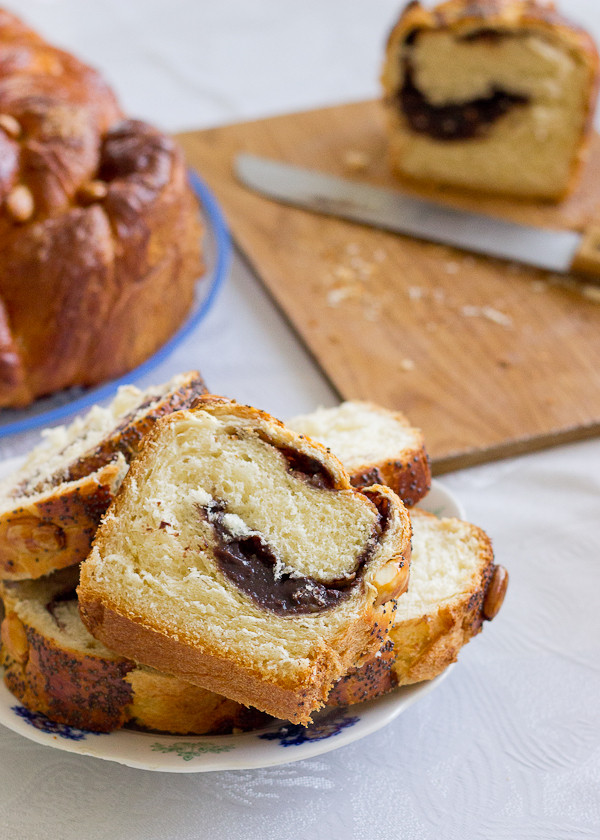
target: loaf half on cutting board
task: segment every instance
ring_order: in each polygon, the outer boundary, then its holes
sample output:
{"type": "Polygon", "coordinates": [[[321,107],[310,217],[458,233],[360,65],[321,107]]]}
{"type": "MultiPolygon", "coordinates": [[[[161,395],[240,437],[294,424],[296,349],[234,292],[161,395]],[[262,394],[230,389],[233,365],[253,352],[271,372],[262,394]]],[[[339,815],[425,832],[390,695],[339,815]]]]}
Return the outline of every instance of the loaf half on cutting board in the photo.
{"type": "Polygon", "coordinates": [[[574,187],[587,148],[598,83],[598,53],[590,36],[558,14],[551,4],[529,0],[450,0],[428,10],[415,1],[405,8],[389,37],[382,75],[388,121],[390,163],[401,176],[436,185],[444,185],[535,200],[560,200],[574,187]]]}

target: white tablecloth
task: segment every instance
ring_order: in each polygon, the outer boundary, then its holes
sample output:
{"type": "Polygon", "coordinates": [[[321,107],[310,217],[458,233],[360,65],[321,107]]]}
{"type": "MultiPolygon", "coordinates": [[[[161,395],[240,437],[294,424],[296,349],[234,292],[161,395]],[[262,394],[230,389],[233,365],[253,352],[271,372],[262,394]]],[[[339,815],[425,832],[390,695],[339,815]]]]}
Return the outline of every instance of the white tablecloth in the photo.
{"type": "MultiPolygon", "coordinates": [[[[596,439],[444,476],[444,483],[463,500],[470,520],[485,528],[493,539],[497,559],[511,571],[509,594],[498,618],[462,652],[458,665],[442,685],[383,730],[359,742],[316,759],[260,770],[191,775],[152,773],[44,748],[0,727],[0,840],[96,840],[119,837],[131,840],[314,838],[408,838],[412,840],[485,838],[559,840],[600,837],[600,440],[596,439]]],[[[356,3],[340,0],[271,0],[204,2],[196,0],[15,0],[6,3],[48,36],[105,70],[129,111],[174,131],[376,95],[382,44],[399,5],[391,0],[356,3]]],[[[237,258],[219,300],[197,330],[148,380],[159,382],[179,370],[199,367],[212,389],[285,417],[337,399],[255,280],[237,258]]],[[[596,0],[572,0],[562,6],[600,36],[600,8],[596,0]]],[[[1,457],[22,453],[38,439],[34,431],[0,441],[1,457]]]]}

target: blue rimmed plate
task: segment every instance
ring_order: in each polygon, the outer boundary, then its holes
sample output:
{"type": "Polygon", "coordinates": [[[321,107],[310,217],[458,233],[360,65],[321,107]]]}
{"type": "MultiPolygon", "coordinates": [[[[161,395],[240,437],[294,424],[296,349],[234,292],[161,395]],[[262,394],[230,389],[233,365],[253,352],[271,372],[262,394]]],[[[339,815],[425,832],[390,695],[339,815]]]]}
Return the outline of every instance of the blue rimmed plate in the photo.
{"type": "MultiPolygon", "coordinates": [[[[314,723],[306,727],[279,721],[258,731],[228,735],[204,736],[171,736],[125,729],[106,734],[98,734],[51,722],[43,715],[31,712],[21,705],[0,681],[0,724],[37,743],[73,753],[105,759],[136,768],[166,772],[187,773],[266,767],[314,757],[339,748],[365,737],[389,724],[414,703],[436,688],[454,666],[450,667],[442,675],[431,681],[401,688],[370,702],[350,707],[330,708],[316,714],[314,723]]],[[[465,516],[463,508],[453,495],[435,480],[430,492],[420,503],[421,507],[439,516],[465,516]]]]}
{"type": "Polygon", "coordinates": [[[167,359],[177,346],[181,344],[206,316],[228,272],[232,251],[231,237],[222,211],[212,192],[195,172],[189,172],[190,182],[199,202],[205,229],[204,242],[204,257],[207,270],[199,279],[196,288],[195,300],[190,314],[185,322],[174,335],[153,355],[139,366],[123,376],[90,389],[74,388],[41,399],[24,409],[0,409],[0,437],[50,425],[59,420],[88,408],[112,396],[120,385],[136,383],[167,359]]]}

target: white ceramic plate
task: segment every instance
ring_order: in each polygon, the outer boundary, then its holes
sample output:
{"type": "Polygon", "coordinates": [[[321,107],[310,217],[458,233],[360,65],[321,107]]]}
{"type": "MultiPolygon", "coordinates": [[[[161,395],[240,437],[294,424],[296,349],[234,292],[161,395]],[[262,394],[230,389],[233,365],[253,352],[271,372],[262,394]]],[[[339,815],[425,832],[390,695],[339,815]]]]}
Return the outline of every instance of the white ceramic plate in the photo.
{"type": "MultiPolygon", "coordinates": [[[[355,706],[328,709],[315,715],[315,722],[307,727],[295,724],[277,722],[261,730],[240,734],[209,736],[170,736],[124,729],[108,734],[98,734],[51,722],[43,715],[31,712],[21,705],[0,681],[0,723],[29,739],[43,745],[78,754],[92,756],[147,770],[192,773],[231,769],[248,769],[271,766],[313,757],[334,750],[365,737],[387,725],[411,705],[438,686],[451,669],[444,673],[430,682],[400,688],[376,700],[355,706]]],[[[465,516],[462,506],[439,482],[434,481],[431,491],[419,506],[439,516],[465,516]]]]}

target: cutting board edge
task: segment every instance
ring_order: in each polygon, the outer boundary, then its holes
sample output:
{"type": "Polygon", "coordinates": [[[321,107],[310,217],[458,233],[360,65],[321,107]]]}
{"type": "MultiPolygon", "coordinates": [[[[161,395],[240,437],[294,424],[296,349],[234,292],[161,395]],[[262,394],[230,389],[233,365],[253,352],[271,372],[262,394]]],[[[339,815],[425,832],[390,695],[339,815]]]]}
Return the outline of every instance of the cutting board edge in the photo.
{"type": "Polygon", "coordinates": [[[586,440],[600,435],[600,421],[595,421],[587,425],[579,427],[570,427],[544,435],[531,435],[487,447],[454,452],[440,457],[431,456],[432,475],[438,476],[471,467],[545,450],[557,446],[586,440]]]}

